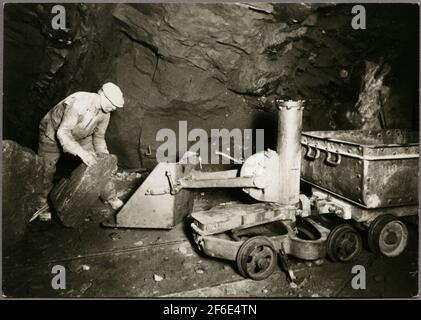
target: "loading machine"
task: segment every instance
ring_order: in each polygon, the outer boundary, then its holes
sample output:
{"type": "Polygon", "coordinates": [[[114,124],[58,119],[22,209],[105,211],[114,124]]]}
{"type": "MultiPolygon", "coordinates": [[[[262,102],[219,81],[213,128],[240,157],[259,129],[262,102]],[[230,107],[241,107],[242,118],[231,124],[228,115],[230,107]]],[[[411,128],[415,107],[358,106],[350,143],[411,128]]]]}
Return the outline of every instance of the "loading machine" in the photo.
{"type": "MultiPolygon", "coordinates": [[[[196,246],[207,255],[236,262],[239,273],[245,277],[258,280],[268,277],[276,266],[279,255],[282,266],[294,281],[294,276],[289,267],[288,255],[305,260],[315,260],[327,256],[334,261],[349,262],[356,258],[362,250],[362,234],[368,233],[368,242],[371,249],[387,256],[398,256],[407,245],[408,229],[398,218],[417,214],[417,180],[404,178],[410,171],[414,177],[418,166],[418,143],[406,137],[397,143],[389,143],[374,132],[378,145],[362,145],[355,141],[355,132],[339,132],[342,136],[338,139],[333,138],[338,132],[330,132],[301,133],[304,101],[291,101],[275,100],[278,111],[278,130],[277,151],[267,150],[256,153],[246,159],[239,170],[208,172],[197,170],[197,161],[191,161],[196,155],[189,154],[180,163],[159,163],[116,216],[115,222],[105,224],[111,227],[138,228],[158,228],[169,229],[182,221],[189,212],[192,219],[191,228],[196,246]],[[191,213],[193,204],[191,188],[240,188],[258,202],[251,204],[227,203],[218,205],[208,210],[191,213]],[[383,198],[392,196],[403,182],[410,185],[411,195],[398,195],[397,201],[383,198]],[[389,192],[383,193],[375,174],[385,175],[382,180],[394,184],[389,192]],[[300,194],[301,177],[314,188],[311,195],[300,194]],[[346,141],[350,136],[354,142],[346,141]]],[[[398,132],[386,133],[383,137],[396,138],[398,132]]],[[[360,132],[360,138],[365,136],[368,132],[360,132]]]]}

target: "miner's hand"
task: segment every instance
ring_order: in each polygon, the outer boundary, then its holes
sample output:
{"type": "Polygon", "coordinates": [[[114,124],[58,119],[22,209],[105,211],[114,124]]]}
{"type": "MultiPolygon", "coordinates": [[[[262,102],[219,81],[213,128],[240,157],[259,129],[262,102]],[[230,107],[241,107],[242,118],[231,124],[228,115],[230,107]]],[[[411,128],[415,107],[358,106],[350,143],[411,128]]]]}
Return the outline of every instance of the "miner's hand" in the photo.
{"type": "Polygon", "coordinates": [[[82,152],[79,156],[85,164],[89,167],[90,167],[96,164],[97,162],[97,158],[95,153],[93,152],[87,151],[82,152]]]}

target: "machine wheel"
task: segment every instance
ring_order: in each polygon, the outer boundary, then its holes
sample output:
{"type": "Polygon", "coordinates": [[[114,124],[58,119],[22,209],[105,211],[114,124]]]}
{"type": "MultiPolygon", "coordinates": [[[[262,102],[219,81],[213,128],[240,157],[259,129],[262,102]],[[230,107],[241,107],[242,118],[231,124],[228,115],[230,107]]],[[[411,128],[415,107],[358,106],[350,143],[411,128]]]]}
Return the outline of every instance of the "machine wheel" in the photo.
{"type": "Polygon", "coordinates": [[[356,229],[352,226],[348,224],[342,224],[335,227],[330,233],[327,240],[327,255],[332,261],[349,262],[356,258],[360,254],[362,250],[362,240],[361,236],[356,229]]]}
{"type": "Polygon", "coordinates": [[[263,236],[256,236],[251,238],[250,238],[243,243],[238,251],[236,260],[238,269],[241,275],[256,280],[263,280],[272,274],[277,262],[277,256],[273,245],[270,240],[263,236]]]}
{"type": "Polygon", "coordinates": [[[397,219],[395,216],[389,214],[377,217],[370,226],[368,233],[368,245],[372,252],[381,253],[381,254],[388,257],[395,257],[401,254],[406,247],[408,240],[408,230],[404,223],[397,219]]]}

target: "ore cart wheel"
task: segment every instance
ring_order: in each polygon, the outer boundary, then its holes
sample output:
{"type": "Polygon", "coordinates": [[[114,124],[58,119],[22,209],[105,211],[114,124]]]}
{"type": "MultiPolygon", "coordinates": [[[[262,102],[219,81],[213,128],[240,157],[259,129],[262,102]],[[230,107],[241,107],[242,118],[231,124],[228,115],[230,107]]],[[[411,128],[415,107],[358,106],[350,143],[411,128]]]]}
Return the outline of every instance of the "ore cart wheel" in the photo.
{"type": "Polygon", "coordinates": [[[276,260],[277,256],[273,245],[265,236],[255,236],[245,241],[241,246],[237,254],[236,263],[237,261],[237,267],[241,275],[256,280],[263,280],[272,274],[277,262],[276,260]]]}
{"type": "Polygon", "coordinates": [[[360,235],[356,229],[352,226],[348,224],[342,224],[335,227],[330,233],[327,240],[327,255],[332,261],[349,262],[356,258],[360,254],[362,250],[362,239],[360,235]]]}
{"type": "Polygon", "coordinates": [[[408,231],[405,224],[392,215],[382,215],[375,219],[370,226],[368,233],[368,243],[370,250],[388,257],[395,257],[401,254],[406,247],[408,240],[408,231]]]}

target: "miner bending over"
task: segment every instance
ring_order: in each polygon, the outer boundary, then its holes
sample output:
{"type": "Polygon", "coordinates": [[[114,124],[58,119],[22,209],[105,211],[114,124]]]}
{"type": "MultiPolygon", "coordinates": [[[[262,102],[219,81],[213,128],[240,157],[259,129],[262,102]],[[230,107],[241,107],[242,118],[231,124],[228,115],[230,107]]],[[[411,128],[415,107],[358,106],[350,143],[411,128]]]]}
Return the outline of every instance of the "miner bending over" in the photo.
{"type": "MultiPolygon", "coordinates": [[[[108,81],[97,93],[83,92],[76,92],[61,101],[48,112],[41,121],[39,128],[39,139],[38,154],[45,158],[46,166],[46,179],[52,181],[55,171],[55,167],[60,157],[62,152],[68,152],[80,158],[87,166],[93,166],[96,162],[96,153],[109,153],[105,140],[105,134],[110,118],[110,112],[123,107],[124,103],[123,95],[119,87],[108,81]]],[[[113,203],[113,201],[121,201],[116,198],[107,201],[114,207],[121,205],[113,203]]],[[[45,221],[49,219],[51,213],[47,212],[44,216],[45,221]]],[[[45,195],[45,202],[47,202],[47,197],[50,189],[45,195]]]]}

